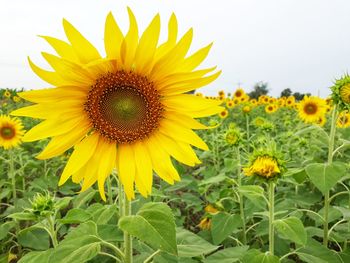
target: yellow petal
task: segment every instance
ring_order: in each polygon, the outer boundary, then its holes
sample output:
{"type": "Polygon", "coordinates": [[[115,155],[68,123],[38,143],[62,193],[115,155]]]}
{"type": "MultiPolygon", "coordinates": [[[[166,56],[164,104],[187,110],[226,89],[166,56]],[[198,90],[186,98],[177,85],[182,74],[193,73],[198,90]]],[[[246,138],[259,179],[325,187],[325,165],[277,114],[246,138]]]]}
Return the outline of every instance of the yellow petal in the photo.
{"type": "Polygon", "coordinates": [[[84,36],[82,36],[80,32],[70,24],[67,20],[63,19],[63,25],[65,33],[75,52],[79,58],[80,62],[83,63],[88,63],[93,60],[102,58],[97,50],[84,36]]]}
{"type": "Polygon", "coordinates": [[[184,81],[183,83],[179,83],[174,85],[170,85],[161,89],[161,93],[169,96],[183,93],[191,91],[202,87],[212,82],[216,79],[218,78],[221,73],[221,71],[219,71],[214,74],[206,77],[184,81]]]}
{"type": "Polygon", "coordinates": [[[51,66],[66,82],[71,84],[72,85],[84,86],[88,87],[94,83],[94,78],[85,70],[79,65],[75,63],[69,61],[47,53],[42,51],[42,55],[51,66]]]}
{"type": "Polygon", "coordinates": [[[121,50],[121,56],[122,60],[125,70],[130,70],[132,67],[138,43],[138,28],[135,16],[134,15],[130,8],[128,8],[129,19],[130,23],[129,30],[122,43],[121,50]]]}
{"type": "Polygon", "coordinates": [[[26,142],[30,142],[38,140],[49,137],[52,137],[66,133],[71,131],[74,132],[74,129],[82,123],[84,122],[84,119],[80,116],[76,116],[73,118],[67,119],[63,119],[45,120],[39,124],[34,127],[26,133],[22,139],[22,140],[26,142]]]}
{"type": "Polygon", "coordinates": [[[184,61],[179,68],[179,71],[183,71],[184,72],[193,70],[201,64],[207,56],[211,48],[213,43],[212,43],[207,46],[199,50],[192,55],[185,59],[184,61]]]}
{"type": "Polygon", "coordinates": [[[135,58],[135,62],[136,72],[147,75],[151,69],[153,65],[153,59],[156,49],[158,42],[160,31],[160,18],[159,14],[157,14],[142,35],[138,46],[136,52],[135,58]]]}
{"type": "Polygon", "coordinates": [[[48,159],[59,155],[63,153],[72,147],[76,144],[81,141],[81,140],[88,132],[91,128],[89,123],[87,123],[78,127],[80,128],[73,131],[75,132],[69,132],[52,138],[48,145],[45,148],[36,158],[41,159],[48,159]]]}
{"type": "Polygon", "coordinates": [[[99,164],[98,177],[98,186],[101,197],[104,201],[106,200],[104,188],[104,184],[107,177],[109,176],[116,165],[116,158],[117,152],[116,145],[117,144],[108,142],[104,139],[101,143],[102,152],[101,157],[101,163],[99,164]]]}
{"type": "Polygon", "coordinates": [[[122,43],[124,37],[111,12],[110,12],[106,18],[105,27],[104,39],[105,47],[107,58],[113,59],[120,60],[120,51],[122,43]]]}
{"type": "Polygon", "coordinates": [[[174,140],[179,141],[185,142],[192,145],[204,150],[208,150],[208,147],[204,141],[195,133],[190,129],[185,128],[175,122],[165,119],[163,119],[160,124],[160,126],[159,130],[164,134],[166,134],[174,139],[174,140]]]}
{"type": "Polygon", "coordinates": [[[135,182],[136,186],[141,194],[145,197],[147,197],[149,193],[151,195],[153,179],[152,163],[147,149],[143,144],[142,142],[138,142],[133,145],[134,155],[135,153],[136,173],[135,182]]]}
{"type": "Polygon", "coordinates": [[[173,109],[176,111],[197,110],[197,111],[207,109],[221,104],[222,102],[218,100],[213,100],[207,99],[197,96],[186,94],[178,94],[180,95],[176,95],[165,97],[162,101],[162,103],[166,106],[173,109]]]}
{"type": "Polygon", "coordinates": [[[68,60],[72,61],[76,63],[79,63],[79,59],[76,54],[72,46],[65,42],[56,38],[47,36],[40,36],[44,39],[51,45],[59,56],[68,60]]]}
{"type": "Polygon", "coordinates": [[[55,72],[48,71],[44,70],[37,66],[31,61],[29,57],[28,56],[28,61],[30,66],[34,73],[38,76],[43,80],[55,86],[63,85],[68,82],[66,81],[59,75],[55,72]]]}
{"type": "Polygon", "coordinates": [[[167,111],[164,117],[170,120],[175,122],[184,127],[190,129],[209,129],[212,127],[208,127],[204,125],[196,120],[188,116],[177,112],[167,111]]]}
{"type": "Polygon", "coordinates": [[[78,144],[76,146],[66,165],[64,170],[59,181],[59,185],[61,185],[65,183],[71,175],[75,173],[85,165],[93,155],[95,152],[99,137],[99,133],[95,133],[85,138],[78,144]]]}
{"type": "Polygon", "coordinates": [[[129,200],[134,199],[134,185],[136,168],[135,165],[135,158],[131,147],[127,144],[122,144],[118,146],[117,153],[118,171],[118,175],[123,185],[124,189],[126,195],[129,200]]]}
{"type": "Polygon", "coordinates": [[[169,155],[173,157],[180,162],[185,164],[189,166],[194,166],[199,162],[198,158],[194,159],[192,159],[193,155],[190,156],[186,155],[186,152],[183,152],[181,148],[180,148],[175,140],[161,133],[157,133],[156,135],[155,133],[155,137],[158,142],[158,143],[169,155]]]}
{"type": "Polygon", "coordinates": [[[33,90],[21,92],[17,93],[17,95],[26,100],[37,103],[44,102],[51,102],[70,99],[82,99],[86,97],[87,93],[86,91],[79,89],[79,87],[69,86],[60,86],[62,87],[44,89],[38,90],[33,90]]]}
{"type": "Polygon", "coordinates": [[[178,28],[177,20],[175,14],[173,13],[170,18],[168,24],[168,37],[167,41],[158,47],[156,51],[155,57],[155,61],[157,61],[162,57],[175,46],[177,40],[178,28]]]}
{"type": "Polygon", "coordinates": [[[151,77],[156,80],[160,80],[168,75],[172,74],[175,70],[183,61],[190,47],[192,41],[193,33],[192,27],[180,40],[176,45],[174,48],[173,48],[165,55],[157,61],[153,68],[151,72],[151,77]]]}
{"type": "Polygon", "coordinates": [[[99,78],[101,75],[105,75],[108,72],[115,72],[118,70],[117,61],[114,59],[108,59],[104,58],[104,59],[95,60],[88,64],[83,67],[85,69],[93,76],[95,76],[95,78],[99,78]]]}

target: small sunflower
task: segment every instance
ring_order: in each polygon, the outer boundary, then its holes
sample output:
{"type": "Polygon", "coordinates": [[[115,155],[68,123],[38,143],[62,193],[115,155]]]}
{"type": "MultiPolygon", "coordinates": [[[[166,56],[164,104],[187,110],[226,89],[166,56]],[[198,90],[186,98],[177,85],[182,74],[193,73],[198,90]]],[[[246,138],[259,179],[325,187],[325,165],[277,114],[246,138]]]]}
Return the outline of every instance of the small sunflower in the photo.
{"type": "Polygon", "coordinates": [[[3,95],[5,98],[10,98],[11,97],[11,93],[7,90],[6,90],[3,95]]]}
{"type": "Polygon", "coordinates": [[[235,104],[234,103],[232,100],[228,100],[227,102],[226,100],[226,107],[229,108],[233,108],[235,104]]]}
{"type": "Polygon", "coordinates": [[[20,120],[16,118],[12,118],[9,116],[4,115],[0,115],[0,146],[4,148],[4,149],[8,149],[17,147],[21,142],[24,133],[23,126],[20,120]]]}
{"type": "Polygon", "coordinates": [[[49,137],[53,138],[37,158],[46,159],[60,155],[69,149],[75,147],[62,173],[59,184],[64,184],[71,176],[73,183],[82,183],[81,191],[85,191],[97,182],[101,197],[105,200],[104,182],[115,167],[128,200],[135,198],[134,187],[146,198],[152,191],[153,171],[170,185],[181,179],[173,165],[171,157],[187,165],[194,166],[200,162],[191,146],[206,150],[208,145],[192,130],[207,128],[194,119],[219,113],[222,109],[220,101],[207,99],[187,93],[206,85],[214,80],[220,75],[220,71],[211,74],[215,68],[195,70],[206,57],[212,45],[211,44],[188,56],[194,31],[190,29],[178,40],[178,29],[176,16],[172,14],[168,26],[169,30],[167,40],[159,45],[160,27],[160,17],[158,13],[140,36],[136,19],[132,11],[128,8],[130,25],[127,34],[123,34],[110,12],[106,19],[104,40],[106,57],[102,57],[97,49],[72,25],[63,19],[63,26],[69,43],[52,37],[42,37],[56,50],[58,56],[42,52],[43,56],[53,70],[49,71],[40,68],[29,60],[32,69],[39,77],[56,87],[51,89],[36,90],[20,93],[19,96],[37,104],[14,111],[13,115],[26,116],[44,120],[25,134],[23,141],[34,141],[49,137]]]}
{"type": "Polygon", "coordinates": [[[212,205],[210,204],[208,204],[205,208],[205,212],[210,213],[208,214],[214,215],[218,213],[220,211],[212,205]]]}
{"type": "Polygon", "coordinates": [[[197,226],[202,230],[210,230],[211,228],[212,222],[211,218],[207,217],[204,217],[197,226]]]}
{"type": "Polygon", "coordinates": [[[260,127],[264,125],[266,123],[266,119],[265,119],[262,117],[257,117],[253,120],[253,124],[257,127],[260,127]]]}
{"type": "Polygon", "coordinates": [[[341,110],[348,109],[350,108],[350,76],[347,74],[342,77],[336,81],[333,87],[331,87],[332,93],[332,99],[334,103],[335,104],[339,105],[339,106],[341,110]]]}
{"type": "Polygon", "coordinates": [[[223,97],[221,96],[225,97],[225,91],[221,90],[218,92],[219,97],[223,97]]]}
{"type": "Polygon", "coordinates": [[[339,114],[337,120],[337,127],[340,128],[346,128],[350,126],[350,116],[349,112],[343,112],[339,114]]]}
{"type": "Polygon", "coordinates": [[[277,176],[281,173],[281,170],[279,166],[278,161],[274,158],[270,156],[266,155],[262,156],[258,156],[252,163],[249,167],[245,168],[243,168],[243,170],[246,176],[253,176],[253,175],[261,177],[268,179],[273,178],[277,176]]]}
{"type": "Polygon", "coordinates": [[[13,99],[13,101],[17,103],[21,101],[21,98],[18,96],[14,96],[13,99]]]}
{"type": "Polygon", "coordinates": [[[252,105],[256,106],[258,103],[259,102],[255,99],[251,99],[250,102],[252,105]]]}
{"type": "Polygon", "coordinates": [[[244,105],[242,109],[243,113],[247,113],[246,114],[250,112],[251,112],[252,108],[250,105],[245,105],[245,107],[244,105]]]}
{"type": "Polygon", "coordinates": [[[228,115],[228,110],[225,109],[219,113],[219,117],[223,119],[225,119],[228,115]]]}
{"type": "Polygon", "coordinates": [[[241,88],[238,88],[233,94],[234,98],[240,98],[244,96],[245,95],[245,91],[241,88]]]}
{"type": "Polygon", "coordinates": [[[289,96],[286,100],[286,106],[289,107],[293,107],[295,103],[295,97],[293,96],[289,96]]]}
{"type": "Polygon", "coordinates": [[[323,127],[326,123],[327,120],[325,116],[323,115],[322,117],[321,115],[316,123],[318,125],[321,127],[323,127]]]}
{"type": "Polygon", "coordinates": [[[324,116],[326,112],[326,104],[324,100],[318,97],[312,96],[311,97],[305,96],[298,106],[299,108],[299,116],[304,122],[309,123],[317,123],[320,117],[324,116]]]}
{"type": "Polygon", "coordinates": [[[265,106],[265,112],[270,114],[276,112],[278,108],[276,104],[269,104],[265,106]]]}

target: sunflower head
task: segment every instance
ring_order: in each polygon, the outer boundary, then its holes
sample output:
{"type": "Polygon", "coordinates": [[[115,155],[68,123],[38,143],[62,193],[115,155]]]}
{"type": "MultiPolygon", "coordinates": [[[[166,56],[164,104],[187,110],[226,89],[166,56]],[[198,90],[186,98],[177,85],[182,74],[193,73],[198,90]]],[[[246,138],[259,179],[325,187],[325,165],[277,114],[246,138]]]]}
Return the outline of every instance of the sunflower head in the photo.
{"type": "Polygon", "coordinates": [[[233,108],[235,105],[233,101],[231,100],[227,100],[226,103],[226,107],[229,108],[233,108]]]}
{"type": "Polygon", "coordinates": [[[219,113],[219,117],[222,119],[223,119],[227,118],[228,114],[229,113],[227,109],[225,109],[219,113]]]}
{"type": "Polygon", "coordinates": [[[205,207],[204,211],[205,209],[205,212],[210,214],[213,215],[217,214],[219,211],[214,205],[210,204],[209,204],[205,207]]]}
{"type": "Polygon", "coordinates": [[[325,115],[322,116],[321,115],[316,123],[318,125],[321,127],[322,127],[326,124],[327,120],[325,115]]]}
{"type": "Polygon", "coordinates": [[[338,105],[340,110],[350,109],[350,77],[347,73],[345,75],[335,81],[334,85],[331,87],[332,93],[332,97],[331,97],[334,104],[338,105]]]}
{"type": "Polygon", "coordinates": [[[336,123],[338,128],[346,128],[350,126],[350,115],[348,111],[344,111],[340,113],[337,118],[337,122],[336,123]]]}
{"type": "Polygon", "coordinates": [[[53,138],[39,155],[38,159],[48,159],[62,154],[72,148],[74,149],[62,173],[59,183],[61,185],[71,178],[73,182],[82,184],[82,192],[97,183],[101,196],[105,201],[104,182],[115,168],[129,200],[134,199],[136,187],[141,195],[147,197],[152,191],[153,172],[170,184],[181,179],[172,162],[172,158],[192,167],[200,162],[191,146],[206,150],[208,145],[192,130],[208,128],[195,119],[217,114],[223,110],[220,100],[207,99],[190,93],[195,90],[212,82],[219,76],[220,72],[213,72],[216,68],[197,69],[209,53],[212,43],[189,55],[194,30],[190,29],[179,38],[176,15],[172,14],[168,24],[169,33],[165,42],[159,44],[160,30],[160,15],[156,14],[143,33],[139,34],[138,24],[132,11],[128,7],[129,28],[125,36],[111,13],[106,17],[104,40],[106,57],[102,57],[99,51],[72,25],[65,19],[63,25],[68,42],[45,36],[43,37],[53,48],[58,55],[42,53],[44,58],[53,69],[45,70],[37,66],[29,59],[29,63],[33,71],[41,78],[55,87],[51,89],[37,90],[19,93],[21,97],[36,104],[12,112],[13,115],[37,118],[44,120],[25,134],[23,141],[34,141],[46,138],[53,138]]]}
{"type": "Polygon", "coordinates": [[[17,103],[21,101],[21,98],[18,96],[14,96],[13,99],[14,102],[17,103]]]}
{"type": "Polygon", "coordinates": [[[318,122],[320,118],[324,116],[326,112],[326,104],[324,100],[318,97],[312,96],[311,97],[305,96],[301,102],[298,105],[299,116],[304,122],[309,123],[316,123],[318,122]]]}
{"type": "Polygon", "coordinates": [[[267,104],[265,107],[265,112],[269,114],[273,113],[277,111],[278,107],[276,104],[267,104]]]}
{"type": "Polygon", "coordinates": [[[281,157],[282,155],[274,150],[261,150],[254,153],[247,167],[242,169],[246,176],[255,176],[259,178],[263,178],[265,180],[273,180],[279,177],[285,170],[284,162],[281,157]]]}
{"type": "Polygon", "coordinates": [[[242,112],[246,114],[250,113],[252,109],[251,105],[247,105],[249,104],[245,105],[244,105],[242,109],[242,112]]]}
{"type": "Polygon", "coordinates": [[[22,123],[19,119],[4,115],[0,115],[0,146],[6,149],[17,147],[21,142],[24,132],[22,123]]]}
{"type": "Polygon", "coordinates": [[[11,93],[7,90],[6,90],[3,95],[5,98],[10,98],[11,97],[11,93]]]}
{"type": "Polygon", "coordinates": [[[54,197],[49,194],[51,193],[47,192],[45,194],[37,193],[34,197],[31,202],[32,206],[31,212],[36,216],[39,217],[45,217],[54,213],[55,209],[55,204],[54,197]]]}
{"type": "Polygon", "coordinates": [[[197,226],[202,230],[210,230],[211,228],[212,222],[211,218],[207,217],[204,217],[197,226]]]}
{"type": "Polygon", "coordinates": [[[233,93],[233,97],[236,98],[241,98],[245,95],[245,91],[241,88],[239,88],[233,93]]]}
{"type": "Polygon", "coordinates": [[[253,120],[253,124],[257,127],[261,127],[262,126],[266,123],[266,119],[262,117],[257,117],[253,120]]]}
{"type": "Polygon", "coordinates": [[[221,90],[218,92],[219,97],[225,97],[226,93],[225,95],[225,91],[221,90]]]}
{"type": "Polygon", "coordinates": [[[241,133],[238,128],[229,128],[226,133],[225,135],[225,139],[226,143],[233,146],[238,146],[241,141],[242,137],[241,133]]]}

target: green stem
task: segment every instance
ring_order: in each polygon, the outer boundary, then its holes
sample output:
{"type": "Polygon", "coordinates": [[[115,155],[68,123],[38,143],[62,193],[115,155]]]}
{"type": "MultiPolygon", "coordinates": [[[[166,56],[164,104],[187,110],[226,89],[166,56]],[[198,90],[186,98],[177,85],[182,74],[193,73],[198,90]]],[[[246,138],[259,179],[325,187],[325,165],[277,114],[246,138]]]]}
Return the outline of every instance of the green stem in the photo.
{"type": "Polygon", "coordinates": [[[108,176],[107,181],[107,187],[108,201],[110,205],[113,205],[113,201],[112,188],[111,180],[110,176],[108,176]]]}
{"type": "Polygon", "coordinates": [[[58,243],[57,238],[57,234],[55,229],[55,225],[53,217],[51,215],[47,217],[48,222],[49,226],[50,238],[51,236],[52,243],[54,248],[57,247],[58,243]]]}
{"type": "Polygon", "coordinates": [[[143,263],[151,263],[153,258],[162,251],[158,250],[156,251],[152,254],[145,260],[144,259],[143,263]]]}
{"type": "MultiPolygon", "coordinates": [[[[337,110],[337,105],[335,105],[333,109],[331,120],[331,127],[329,139],[328,156],[328,165],[331,165],[333,161],[333,155],[335,136],[336,130],[337,110]]],[[[328,246],[328,229],[329,211],[329,207],[330,203],[329,198],[330,194],[328,190],[324,196],[324,221],[323,234],[323,244],[324,246],[328,246]]]]}
{"type": "MultiPolygon", "coordinates": [[[[124,232],[124,247],[125,263],[132,263],[133,261],[133,255],[132,242],[132,238],[130,234],[125,231],[124,232]]],[[[124,216],[128,216],[131,215],[131,203],[128,199],[124,193],[124,216]]]]}
{"type": "Polygon", "coordinates": [[[268,185],[269,201],[269,251],[271,255],[274,255],[274,224],[273,226],[274,218],[274,193],[275,187],[274,182],[270,181],[268,185]]]}
{"type": "MultiPolygon", "coordinates": [[[[245,245],[247,241],[246,238],[246,226],[244,208],[244,201],[243,196],[240,191],[239,194],[240,212],[241,219],[242,221],[243,243],[245,245]]],[[[241,164],[240,150],[239,147],[236,147],[236,153],[238,162],[237,175],[237,180],[238,186],[239,188],[242,184],[241,164]]]]}
{"type": "Polygon", "coordinates": [[[249,116],[248,114],[244,114],[246,115],[246,125],[247,141],[247,151],[249,154],[250,150],[250,144],[249,139],[250,141],[250,136],[249,121],[249,116]]]}
{"type": "Polygon", "coordinates": [[[13,151],[10,151],[9,153],[10,157],[9,170],[9,176],[11,180],[12,187],[12,191],[13,201],[14,206],[16,206],[17,200],[16,183],[15,173],[14,164],[14,156],[13,151]]]}

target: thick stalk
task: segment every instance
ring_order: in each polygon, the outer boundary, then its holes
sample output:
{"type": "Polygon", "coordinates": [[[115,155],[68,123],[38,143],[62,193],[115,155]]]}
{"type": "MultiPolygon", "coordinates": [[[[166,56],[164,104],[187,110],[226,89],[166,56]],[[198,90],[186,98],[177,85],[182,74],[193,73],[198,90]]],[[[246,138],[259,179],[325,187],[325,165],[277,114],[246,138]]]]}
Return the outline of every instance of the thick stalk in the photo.
{"type": "MultiPolygon", "coordinates": [[[[240,214],[242,222],[243,240],[242,240],[244,245],[246,245],[246,226],[244,208],[244,203],[243,196],[241,192],[239,192],[240,211],[240,214]]],[[[238,161],[237,176],[237,180],[238,186],[239,188],[242,184],[241,164],[240,151],[239,147],[236,147],[236,156],[238,161]]]]}
{"type": "Polygon", "coordinates": [[[49,232],[52,242],[52,244],[54,248],[57,247],[58,243],[57,238],[57,234],[55,228],[55,224],[54,219],[51,215],[47,217],[47,219],[49,226],[49,232]]]}
{"type": "MultiPolygon", "coordinates": [[[[125,259],[125,263],[132,263],[133,261],[133,255],[132,242],[132,238],[125,230],[124,232],[124,249],[125,259]]],[[[125,194],[124,197],[124,216],[128,216],[131,215],[131,203],[126,196],[125,194]]]]}
{"type": "Polygon", "coordinates": [[[14,166],[14,156],[13,151],[10,150],[9,155],[10,155],[9,172],[9,176],[11,180],[12,188],[12,192],[13,202],[14,206],[16,206],[17,200],[16,183],[15,173],[14,166]]]}
{"type": "Polygon", "coordinates": [[[112,189],[111,178],[109,175],[107,178],[107,187],[108,201],[110,205],[113,205],[113,200],[112,189]]]}
{"type": "Polygon", "coordinates": [[[246,125],[247,141],[247,151],[249,154],[250,150],[250,135],[249,120],[249,115],[247,114],[245,114],[246,118],[246,125]]]}
{"type": "Polygon", "coordinates": [[[274,193],[275,187],[274,182],[270,181],[268,185],[269,203],[269,251],[271,255],[274,255],[274,224],[273,226],[274,218],[274,193]]]}
{"type": "MultiPolygon", "coordinates": [[[[329,139],[328,156],[328,165],[331,165],[333,161],[334,142],[335,138],[336,129],[337,111],[337,104],[333,109],[331,120],[331,127],[329,139]]],[[[323,232],[324,230],[323,239],[323,244],[324,246],[328,246],[328,230],[329,210],[329,204],[330,206],[329,197],[330,193],[327,191],[324,196],[324,223],[323,232]]]]}

